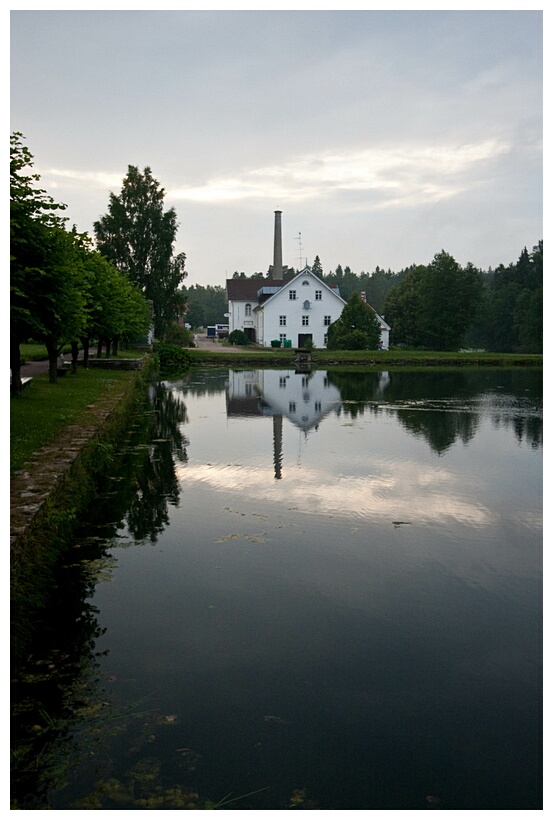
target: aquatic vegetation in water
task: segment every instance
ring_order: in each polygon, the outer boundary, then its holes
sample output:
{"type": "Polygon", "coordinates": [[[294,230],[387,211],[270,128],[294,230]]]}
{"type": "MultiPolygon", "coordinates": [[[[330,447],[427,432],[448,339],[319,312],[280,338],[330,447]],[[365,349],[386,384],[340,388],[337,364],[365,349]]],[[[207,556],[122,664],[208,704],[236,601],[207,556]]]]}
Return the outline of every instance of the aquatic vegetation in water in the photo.
{"type": "Polygon", "coordinates": [[[268,540],[266,537],[268,532],[260,532],[251,534],[241,533],[232,533],[225,535],[218,539],[214,539],[213,543],[226,543],[230,541],[242,539],[243,538],[252,543],[264,543],[268,540]]]}
{"type": "Polygon", "coordinates": [[[217,809],[228,804],[235,803],[246,798],[264,791],[268,790],[269,787],[265,787],[231,799],[231,792],[219,801],[215,803],[206,799],[205,804],[199,808],[206,809],[217,809]]]}
{"type": "Polygon", "coordinates": [[[318,809],[319,807],[315,801],[307,798],[307,793],[305,789],[295,789],[289,799],[289,804],[287,808],[292,809],[318,809]]]}
{"type": "Polygon", "coordinates": [[[295,789],[290,798],[290,807],[295,808],[303,807],[306,795],[305,790],[295,789]]]}
{"type": "Polygon", "coordinates": [[[284,725],[288,725],[290,721],[287,721],[277,716],[271,715],[266,715],[263,719],[265,723],[272,724],[284,725]]]}
{"type": "Polygon", "coordinates": [[[164,788],[161,781],[161,762],[154,758],[144,758],[125,774],[124,781],[113,777],[98,781],[96,790],[75,803],[72,808],[77,809],[135,809],[216,810],[267,790],[268,786],[233,798],[231,792],[218,801],[200,798],[197,792],[177,784],[164,788]]]}
{"type": "Polygon", "coordinates": [[[214,540],[214,543],[224,543],[228,542],[232,540],[240,539],[243,535],[236,533],[231,533],[222,537],[214,540]]]}

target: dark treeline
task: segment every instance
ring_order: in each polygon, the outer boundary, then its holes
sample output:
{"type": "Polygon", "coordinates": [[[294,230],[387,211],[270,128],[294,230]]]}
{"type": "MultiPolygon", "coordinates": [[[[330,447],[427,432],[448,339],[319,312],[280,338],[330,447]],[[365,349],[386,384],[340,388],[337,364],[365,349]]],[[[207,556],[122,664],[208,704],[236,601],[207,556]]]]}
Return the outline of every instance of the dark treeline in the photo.
{"type": "MultiPolygon", "coordinates": [[[[483,349],[493,352],[514,352],[541,353],[543,348],[543,239],[530,252],[524,247],[517,262],[501,264],[494,270],[482,271],[470,263],[463,267],[450,255],[441,250],[428,265],[412,265],[397,272],[376,267],[374,271],[356,273],[348,266],[339,265],[325,275],[318,255],[310,267],[327,285],[338,287],[341,296],[347,301],[353,292],[365,293],[367,302],[391,325],[391,344],[438,350],[454,350],[462,347],[483,349]]],[[[221,300],[220,317],[224,312],[224,289],[212,288],[221,300]]],[[[283,277],[286,281],[297,273],[293,268],[284,268],[283,277]]],[[[271,266],[266,275],[255,273],[252,278],[265,278],[271,275],[271,266]]],[[[244,272],[235,272],[232,278],[247,278],[244,272]]],[[[201,287],[195,291],[196,300],[201,301],[201,287]]],[[[215,317],[209,323],[223,320],[215,317]]]]}
{"type": "Polygon", "coordinates": [[[225,288],[220,286],[211,286],[193,285],[189,287],[183,285],[181,292],[186,304],[186,322],[193,328],[207,327],[219,323],[227,323],[225,316],[228,306],[225,288]]]}

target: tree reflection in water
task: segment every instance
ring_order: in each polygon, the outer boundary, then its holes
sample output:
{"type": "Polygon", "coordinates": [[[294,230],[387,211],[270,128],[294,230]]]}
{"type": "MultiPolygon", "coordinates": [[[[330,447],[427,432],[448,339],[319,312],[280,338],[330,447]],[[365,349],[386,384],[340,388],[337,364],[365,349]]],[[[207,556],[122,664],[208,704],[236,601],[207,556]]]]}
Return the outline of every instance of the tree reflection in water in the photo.
{"type": "Polygon", "coordinates": [[[328,381],[340,389],[344,413],[354,419],[368,411],[375,413],[384,411],[394,413],[404,428],[417,437],[423,437],[435,453],[443,454],[457,441],[467,444],[476,434],[483,409],[490,409],[493,426],[503,426],[512,431],[519,442],[526,441],[535,449],[543,444],[542,391],[542,370],[503,370],[499,380],[497,371],[480,369],[462,370],[430,370],[426,368],[422,379],[420,371],[387,372],[385,380],[381,371],[366,372],[328,371],[328,381]],[[522,414],[513,414],[512,407],[519,405],[522,414]],[[503,405],[509,410],[506,414],[501,413],[503,405]]]}
{"type": "Polygon", "coordinates": [[[162,384],[153,385],[129,425],[129,438],[113,465],[113,475],[103,478],[101,490],[79,524],[72,547],[56,570],[55,588],[48,604],[35,618],[35,630],[27,657],[12,660],[12,736],[11,763],[12,809],[48,809],[48,793],[61,786],[69,769],[74,770],[82,758],[93,753],[93,744],[109,734],[110,728],[137,715],[114,714],[97,673],[99,655],[95,650],[96,639],[102,634],[97,617],[98,611],[91,601],[96,583],[108,577],[116,563],[110,551],[118,531],[126,524],[134,539],[155,541],[168,522],[168,504],[179,505],[179,487],[175,470],[175,459],[186,463],[188,442],[180,427],[187,421],[186,407],[179,396],[162,384]],[[63,595],[56,594],[55,589],[63,589],[63,595]]]}
{"type": "Polygon", "coordinates": [[[186,464],[188,442],[181,430],[181,425],[187,422],[186,407],[178,393],[171,391],[161,383],[150,388],[150,401],[153,408],[150,436],[150,443],[144,453],[144,461],[136,476],[126,515],[128,529],[137,541],[148,539],[154,543],[169,521],[168,504],[178,507],[179,497],[179,484],[175,469],[175,458],[186,464]]]}

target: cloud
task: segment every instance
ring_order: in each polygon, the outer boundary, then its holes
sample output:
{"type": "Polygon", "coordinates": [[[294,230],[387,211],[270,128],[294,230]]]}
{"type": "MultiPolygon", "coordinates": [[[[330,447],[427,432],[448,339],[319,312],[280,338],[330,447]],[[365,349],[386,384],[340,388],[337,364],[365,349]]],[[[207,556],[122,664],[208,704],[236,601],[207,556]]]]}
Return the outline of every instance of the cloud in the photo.
{"type": "MultiPolygon", "coordinates": [[[[167,198],[172,201],[187,201],[208,204],[223,204],[246,200],[294,202],[336,197],[344,202],[349,195],[351,204],[358,207],[361,195],[364,209],[391,207],[408,207],[450,199],[475,186],[482,172],[482,166],[497,161],[512,150],[505,141],[491,139],[474,143],[401,146],[348,151],[331,151],[304,156],[279,165],[269,165],[244,171],[240,174],[208,180],[202,184],[168,190],[167,198]]],[[[48,168],[40,173],[49,188],[84,188],[119,191],[123,180],[122,174],[103,171],[80,171],[72,169],[48,168]]]]}
{"type": "MultiPolygon", "coordinates": [[[[327,152],[317,155],[310,155],[279,165],[273,165],[245,171],[239,175],[209,180],[203,184],[171,190],[168,195],[173,200],[186,200],[207,203],[218,203],[249,199],[276,201],[293,201],[315,199],[339,194],[363,192],[374,196],[375,207],[431,203],[455,196],[475,184],[476,172],[481,170],[483,164],[493,162],[510,151],[510,145],[499,140],[489,139],[475,143],[426,146],[400,146],[388,149],[370,149],[347,152],[327,152]]],[[[367,207],[372,202],[368,196],[367,207]]]]}
{"type": "Polygon", "coordinates": [[[98,171],[81,171],[66,169],[49,168],[40,172],[42,181],[52,188],[67,187],[89,187],[99,189],[113,189],[117,190],[121,188],[123,180],[122,174],[98,171]]]}
{"type": "Polygon", "coordinates": [[[323,514],[335,517],[348,517],[352,521],[382,518],[392,521],[405,509],[418,510],[416,523],[446,524],[454,522],[472,527],[490,526],[494,521],[494,514],[477,499],[466,499],[453,474],[445,470],[426,472],[416,464],[407,460],[397,464],[393,475],[389,469],[389,463],[374,461],[371,476],[326,475],[319,470],[312,470],[304,465],[285,464],[285,479],[275,483],[272,469],[232,464],[193,464],[194,468],[176,466],[179,479],[184,485],[187,481],[206,483],[213,491],[238,492],[242,500],[248,498],[267,501],[280,501],[291,507],[314,514],[323,514]]]}

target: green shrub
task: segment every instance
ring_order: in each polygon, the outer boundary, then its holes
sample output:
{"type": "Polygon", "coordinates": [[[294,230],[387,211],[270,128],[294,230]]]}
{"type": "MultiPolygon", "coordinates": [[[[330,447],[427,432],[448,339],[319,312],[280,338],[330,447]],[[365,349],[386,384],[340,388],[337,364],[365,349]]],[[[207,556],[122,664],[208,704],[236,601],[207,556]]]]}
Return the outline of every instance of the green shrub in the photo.
{"type": "Polygon", "coordinates": [[[187,371],[191,364],[191,357],[188,351],[178,345],[156,342],[154,345],[154,352],[159,358],[160,373],[163,375],[172,375],[181,373],[187,371]]]}
{"type": "Polygon", "coordinates": [[[164,343],[172,345],[178,345],[182,347],[194,347],[193,335],[189,329],[177,324],[172,324],[167,330],[163,339],[164,343]]]}
{"type": "Polygon", "coordinates": [[[374,349],[374,345],[371,345],[371,340],[368,333],[359,329],[354,329],[349,332],[345,332],[335,335],[332,340],[332,348],[328,343],[327,348],[336,350],[367,350],[374,349]]]}
{"type": "Polygon", "coordinates": [[[236,329],[229,334],[228,340],[229,344],[242,346],[249,345],[250,341],[244,332],[238,329],[236,329]]]}

